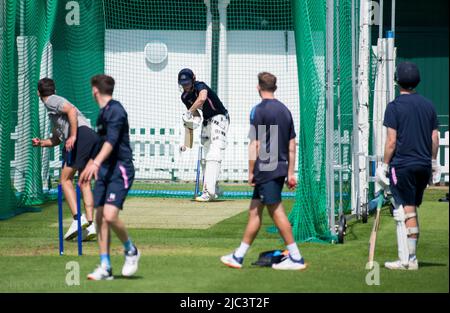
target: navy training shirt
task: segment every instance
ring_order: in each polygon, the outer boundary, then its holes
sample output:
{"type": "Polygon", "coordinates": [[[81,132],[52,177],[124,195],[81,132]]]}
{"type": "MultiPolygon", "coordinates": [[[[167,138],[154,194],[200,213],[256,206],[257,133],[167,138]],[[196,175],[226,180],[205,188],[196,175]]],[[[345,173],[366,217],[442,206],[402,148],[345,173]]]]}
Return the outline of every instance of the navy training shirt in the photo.
{"type": "Polygon", "coordinates": [[[199,81],[195,81],[192,91],[186,92],[184,91],[181,96],[181,100],[185,105],[188,110],[192,107],[193,103],[195,102],[199,95],[200,91],[207,90],[207,99],[204,103],[202,109],[203,115],[203,119],[207,120],[211,118],[216,115],[221,114],[226,115],[227,111],[223,104],[215,92],[207,85],[203,82],[199,81]]]}
{"type": "Polygon", "coordinates": [[[113,151],[105,162],[105,164],[113,164],[117,161],[132,161],[133,157],[130,145],[129,128],[127,113],[121,103],[115,100],[110,100],[107,105],[100,110],[97,121],[97,131],[101,139],[101,146],[105,142],[109,142],[113,147],[113,151]]]}
{"type": "Polygon", "coordinates": [[[431,167],[432,149],[432,131],[438,129],[438,124],[437,115],[434,106],[431,101],[419,94],[416,93],[412,94],[406,94],[400,95],[387,105],[384,117],[384,126],[397,130],[396,149],[390,163],[391,166],[399,168],[415,165],[431,167]]]}
{"type": "Polygon", "coordinates": [[[259,184],[281,177],[286,177],[288,173],[289,149],[289,141],[296,137],[292,115],[289,109],[282,103],[275,99],[264,99],[250,111],[250,122],[251,126],[249,134],[249,140],[260,140],[260,147],[254,170],[254,183],[259,184]]]}

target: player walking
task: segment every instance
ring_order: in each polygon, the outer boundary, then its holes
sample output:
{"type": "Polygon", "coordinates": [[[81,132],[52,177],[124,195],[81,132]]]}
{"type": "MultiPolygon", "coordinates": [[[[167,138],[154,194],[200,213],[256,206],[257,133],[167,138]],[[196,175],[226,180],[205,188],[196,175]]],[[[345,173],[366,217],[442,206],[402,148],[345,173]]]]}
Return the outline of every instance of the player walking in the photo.
{"type": "Polygon", "coordinates": [[[259,83],[257,88],[262,99],[260,103],[253,108],[250,115],[249,152],[249,184],[255,188],[249,209],[249,220],[241,244],[233,253],[221,257],[221,261],[226,265],[233,268],[241,268],[245,254],[256,237],[261,226],[263,209],[267,206],[269,213],[285,242],[289,255],[281,263],[271,265],[273,269],[282,270],[301,270],[307,267],[294,240],[291,225],[285,213],[281,197],[282,189],[287,177],[287,184],[290,189],[294,189],[296,185],[296,178],[294,173],[296,154],[295,130],[291,113],[288,108],[274,97],[274,93],[277,88],[275,75],[262,71],[258,76],[259,83]]]}
{"type": "Polygon", "coordinates": [[[115,83],[112,77],[105,75],[97,75],[92,78],[91,82],[93,95],[100,108],[97,124],[97,129],[101,139],[101,148],[94,160],[89,163],[79,178],[82,182],[89,181],[94,176],[96,180],[94,191],[94,199],[96,211],[96,221],[98,229],[98,240],[100,251],[100,265],[87,278],[91,280],[113,280],[110,258],[110,232],[111,228],[123,244],[125,251],[125,261],[121,274],[126,277],[134,275],[138,268],[140,253],[129,237],[124,224],[119,218],[119,214],[134,179],[134,167],[132,159],[132,151],[130,146],[129,127],[127,113],[121,104],[112,98],[115,83]]]}
{"type": "MultiPolygon", "coordinates": [[[[70,226],[64,237],[67,241],[77,237],[77,203],[76,192],[73,183],[74,176],[77,170],[80,174],[95,152],[99,140],[98,136],[91,128],[90,124],[80,111],[66,99],[55,94],[55,84],[53,80],[48,78],[44,78],[38,81],[38,94],[47,109],[49,118],[53,127],[52,133],[52,137],[47,139],[33,138],[32,141],[33,146],[40,147],[54,147],[64,141],[64,147],[62,152],[63,158],[60,181],[65,197],[73,216],[73,221],[70,226]]],[[[81,223],[83,230],[83,240],[91,240],[96,238],[96,229],[93,223],[93,198],[90,183],[81,185],[81,188],[86,214],[80,217],[81,223]]]]}
{"type": "MultiPolygon", "coordinates": [[[[218,186],[218,180],[220,173],[221,163],[227,143],[227,133],[229,125],[229,116],[227,111],[215,92],[203,82],[197,80],[192,70],[185,68],[180,71],[178,75],[178,82],[183,88],[181,99],[188,110],[183,116],[183,120],[185,125],[192,123],[194,116],[198,114],[197,110],[201,110],[203,114],[203,123],[201,135],[201,143],[205,150],[205,154],[204,171],[204,183],[202,195],[194,200],[201,202],[206,202],[216,199],[220,194],[218,186]]],[[[185,146],[180,149],[184,150],[185,146]]],[[[191,129],[186,131],[193,131],[191,129]]]]}
{"type": "Polygon", "coordinates": [[[416,249],[419,236],[419,229],[417,213],[417,209],[421,204],[424,191],[431,178],[433,183],[439,182],[441,174],[439,166],[436,159],[439,146],[438,123],[435,109],[431,101],[418,94],[415,90],[420,81],[420,76],[418,68],[414,63],[405,62],[398,65],[395,75],[396,82],[400,89],[400,95],[387,105],[384,118],[384,124],[387,128],[387,135],[384,154],[384,163],[377,170],[376,175],[379,182],[385,186],[389,185],[395,202],[394,217],[396,223],[399,260],[385,263],[386,268],[396,270],[418,270],[418,261],[416,255],[416,249]]]}

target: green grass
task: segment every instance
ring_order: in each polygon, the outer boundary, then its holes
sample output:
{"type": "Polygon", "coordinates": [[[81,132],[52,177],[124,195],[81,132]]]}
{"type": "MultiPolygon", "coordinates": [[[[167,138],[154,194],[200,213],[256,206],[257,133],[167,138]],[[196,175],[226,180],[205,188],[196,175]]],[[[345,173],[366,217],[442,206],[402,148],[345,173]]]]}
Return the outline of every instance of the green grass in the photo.
{"type": "MultiPolygon", "coordinates": [[[[444,196],[445,190],[432,190],[427,192],[426,198],[419,213],[420,217],[421,234],[418,252],[421,269],[416,272],[393,272],[380,268],[380,286],[369,286],[364,282],[367,272],[364,268],[367,260],[368,242],[373,220],[366,224],[356,223],[351,224],[344,245],[318,244],[300,244],[301,251],[309,265],[308,269],[302,272],[278,272],[271,269],[251,266],[260,252],[283,247],[278,235],[268,233],[263,229],[250,251],[241,270],[233,270],[222,265],[219,260],[220,256],[231,251],[239,244],[248,214],[243,213],[223,221],[207,230],[193,230],[131,229],[130,234],[143,254],[137,276],[133,279],[125,279],[119,276],[123,260],[121,244],[113,237],[112,262],[116,280],[106,282],[88,282],[85,277],[98,263],[96,243],[85,243],[84,248],[85,255],[81,257],[76,256],[76,243],[66,243],[66,256],[58,256],[57,228],[48,226],[58,220],[55,202],[44,205],[41,213],[26,213],[9,220],[0,222],[0,265],[1,271],[0,292],[53,292],[57,291],[68,292],[448,292],[449,277],[448,250],[449,246],[448,203],[440,203],[435,200],[444,196]],[[79,261],[81,278],[79,287],[65,285],[66,265],[70,261],[79,261]]],[[[396,259],[395,224],[386,208],[383,212],[377,243],[375,259],[382,265],[383,261],[396,259]]],[[[264,228],[272,225],[270,219],[264,215],[264,228]]],[[[291,208],[293,201],[286,201],[286,207],[291,208]]],[[[155,198],[144,201],[162,201],[155,198]]]]}

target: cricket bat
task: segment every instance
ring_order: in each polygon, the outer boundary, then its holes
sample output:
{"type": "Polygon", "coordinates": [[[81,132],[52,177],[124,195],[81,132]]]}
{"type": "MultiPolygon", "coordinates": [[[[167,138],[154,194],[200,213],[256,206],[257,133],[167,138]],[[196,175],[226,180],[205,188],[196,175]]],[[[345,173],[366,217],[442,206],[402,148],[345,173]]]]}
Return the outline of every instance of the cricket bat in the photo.
{"type": "Polygon", "coordinates": [[[194,131],[192,129],[185,127],[185,131],[184,144],[187,148],[192,148],[193,144],[193,139],[194,131]]]}
{"type": "Polygon", "coordinates": [[[373,265],[374,260],[375,248],[377,233],[379,227],[380,221],[380,214],[381,210],[384,200],[384,195],[385,194],[381,193],[378,198],[378,200],[375,219],[370,237],[369,244],[369,255],[368,260],[367,269],[370,270],[372,269],[374,264],[373,265]]]}

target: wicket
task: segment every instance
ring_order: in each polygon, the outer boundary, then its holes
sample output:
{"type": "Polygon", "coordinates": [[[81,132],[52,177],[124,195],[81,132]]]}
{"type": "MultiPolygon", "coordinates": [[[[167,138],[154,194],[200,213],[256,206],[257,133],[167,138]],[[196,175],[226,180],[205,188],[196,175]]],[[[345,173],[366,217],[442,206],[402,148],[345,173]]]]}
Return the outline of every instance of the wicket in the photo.
{"type": "MultiPolygon", "coordinates": [[[[64,254],[63,221],[63,193],[61,184],[58,184],[58,209],[59,243],[59,254],[62,255],[64,254]]],[[[77,207],[77,229],[78,237],[77,235],[78,247],[78,255],[81,256],[82,254],[82,239],[81,216],[81,193],[78,184],[76,185],[77,207]]]]}

